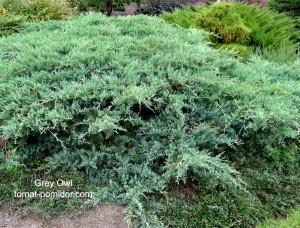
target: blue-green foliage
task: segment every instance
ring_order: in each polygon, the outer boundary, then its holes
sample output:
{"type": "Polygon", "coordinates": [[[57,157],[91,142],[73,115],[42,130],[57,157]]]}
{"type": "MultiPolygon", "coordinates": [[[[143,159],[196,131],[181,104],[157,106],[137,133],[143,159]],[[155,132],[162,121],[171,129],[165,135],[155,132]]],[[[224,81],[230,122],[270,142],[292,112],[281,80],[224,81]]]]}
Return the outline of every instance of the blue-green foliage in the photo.
{"type": "Polygon", "coordinates": [[[169,184],[177,181],[201,178],[215,180],[218,185],[245,188],[244,182],[240,179],[237,171],[221,159],[221,153],[236,154],[257,152],[259,156],[271,154],[276,150],[289,152],[299,138],[300,105],[300,63],[279,66],[254,57],[245,65],[209,47],[204,38],[205,32],[174,27],[157,18],[142,16],[108,18],[102,15],[90,14],[85,16],[75,17],[67,21],[54,21],[30,24],[21,34],[0,39],[0,134],[7,138],[5,151],[9,155],[14,150],[19,162],[25,166],[38,159],[50,170],[83,171],[90,180],[96,180],[106,187],[98,190],[97,198],[120,200],[128,205],[128,213],[137,215],[145,225],[159,226],[160,222],[145,212],[158,210],[161,206],[154,200],[154,193],[164,194],[169,184]]]}

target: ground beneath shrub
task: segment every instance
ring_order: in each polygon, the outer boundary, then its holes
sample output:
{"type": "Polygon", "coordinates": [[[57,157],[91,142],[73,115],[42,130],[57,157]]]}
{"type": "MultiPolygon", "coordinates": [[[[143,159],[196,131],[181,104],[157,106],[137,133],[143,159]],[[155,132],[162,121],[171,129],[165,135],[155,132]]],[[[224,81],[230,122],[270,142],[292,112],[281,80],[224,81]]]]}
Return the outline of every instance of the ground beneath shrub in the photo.
{"type": "Polygon", "coordinates": [[[57,219],[50,219],[45,221],[44,222],[40,216],[34,214],[24,217],[23,218],[20,211],[11,209],[8,205],[5,205],[0,208],[0,228],[127,228],[128,226],[124,220],[124,207],[116,205],[104,204],[92,209],[79,216],[75,219],[67,216],[63,216],[57,219]]]}

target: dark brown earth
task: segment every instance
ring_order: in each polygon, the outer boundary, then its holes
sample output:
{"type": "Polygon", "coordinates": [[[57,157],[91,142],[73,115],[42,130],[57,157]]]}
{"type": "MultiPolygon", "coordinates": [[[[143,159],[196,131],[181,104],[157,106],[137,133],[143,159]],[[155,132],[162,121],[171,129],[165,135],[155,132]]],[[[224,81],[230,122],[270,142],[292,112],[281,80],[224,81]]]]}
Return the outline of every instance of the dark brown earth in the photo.
{"type": "Polygon", "coordinates": [[[94,208],[86,212],[75,219],[68,216],[63,216],[57,219],[50,219],[43,221],[41,217],[37,215],[32,214],[23,218],[19,210],[13,210],[6,204],[0,208],[0,228],[128,228],[128,226],[124,219],[124,207],[118,205],[106,204],[101,205],[94,208]]]}

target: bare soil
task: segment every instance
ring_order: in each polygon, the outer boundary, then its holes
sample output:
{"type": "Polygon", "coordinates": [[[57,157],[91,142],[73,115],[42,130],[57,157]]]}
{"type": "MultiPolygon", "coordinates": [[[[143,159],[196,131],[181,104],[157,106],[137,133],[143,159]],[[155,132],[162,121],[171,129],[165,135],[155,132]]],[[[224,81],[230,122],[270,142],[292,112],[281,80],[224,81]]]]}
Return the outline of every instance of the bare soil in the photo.
{"type": "Polygon", "coordinates": [[[44,220],[39,216],[35,214],[31,214],[23,218],[20,210],[14,210],[6,204],[0,208],[0,228],[128,228],[128,226],[124,219],[124,207],[118,205],[106,204],[100,205],[86,212],[75,219],[68,216],[63,216],[57,219],[52,219],[44,220]]]}

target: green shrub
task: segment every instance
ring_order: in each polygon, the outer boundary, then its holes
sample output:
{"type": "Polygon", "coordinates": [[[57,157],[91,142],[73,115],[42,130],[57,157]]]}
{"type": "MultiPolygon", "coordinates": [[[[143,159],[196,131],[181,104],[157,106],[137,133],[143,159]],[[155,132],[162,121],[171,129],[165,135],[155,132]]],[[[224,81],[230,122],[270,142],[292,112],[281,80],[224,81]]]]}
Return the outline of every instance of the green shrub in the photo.
{"type": "Polygon", "coordinates": [[[239,13],[232,9],[234,5],[228,4],[215,4],[211,7],[206,8],[208,9],[202,11],[197,17],[195,24],[198,27],[203,28],[209,31],[219,35],[222,40],[219,42],[224,43],[238,43],[243,44],[248,42],[251,31],[245,24],[239,13]]]}
{"type": "MultiPolygon", "coordinates": [[[[299,59],[299,49],[297,49],[298,51],[295,52],[295,47],[287,47],[283,45],[280,45],[275,49],[271,47],[261,48],[257,48],[254,50],[252,52],[266,59],[282,63],[283,62],[292,62],[296,60],[294,59],[299,59]],[[288,56],[287,53],[290,53],[288,56]]],[[[251,51],[247,52],[249,53],[250,52],[251,54],[251,51]]]]}
{"type": "Polygon", "coordinates": [[[260,9],[254,6],[246,6],[242,4],[236,4],[237,10],[243,19],[246,26],[248,26],[251,30],[250,38],[251,38],[250,44],[254,44],[255,46],[276,48],[281,45],[288,47],[293,47],[295,42],[299,36],[299,32],[295,29],[295,25],[293,20],[283,14],[277,14],[271,11],[266,8],[260,9]]]}
{"type": "Polygon", "coordinates": [[[179,9],[173,13],[165,13],[160,16],[170,23],[177,24],[186,28],[202,28],[217,35],[217,36],[211,36],[210,40],[218,44],[238,44],[253,47],[254,51],[259,50],[263,53],[262,56],[266,57],[272,60],[276,60],[276,55],[285,56],[287,60],[292,58],[294,60],[298,58],[297,52],[299,48],[299,42],[298,37],[300,36],[299,32],[295,27],[294,21],[285,15],[277,14],[265,8],[260,10],[257,6],[235,3],[217,3],[202,7],[197,7],[191,6],[179,9]],[[272,51],[272,54],[264,54],[264,51],[268,52],[272,51]]]}
{"type": "MultiPolygon", "coordinates": [[[[102,12],[106,12],[107,4],[107,0],[67,0],[73,8],[75,8],[79,11],[87,11],[91,8],[93,8],[102,12]]],[[[114,1],[113,2],[113,9],[116,10],[123,10],[125,9],[124,6],[125,3],[129,3],[132,1],[128,0],[116,0],[114,1]]]]}
{"type": "MultiPolygon", "coordinates": [[[[217,221],[207,221],[215,224],[224,222],[225,215],[244,207],[251,197],[244,200],[240,197],[245,189],[251,189],[250,180],[241,178],[235,161],[247,160],[247,154],[255,154],[258,160],[267,159],[274,162],[274,170],[285,169],[292,173],[291,166],[287,166],[287,161],[300,160],[297,156],[298,148],[300,118],[299,61],[289,65],[275,65],[254,56],[246,63],[242,63],[217,50],[211,48],[204,39],[207,35],[204,31],[190,30],[169,25],[161,19],[143,16],[109,18],[98,14],[90,14],[65,21],[54,21],[31,23],[17,36],[4,37],[0,39],[0,134],[7,139],[5,151],[9,159],[17,156],[20,165],[34,174],[41,171],[85,173],[85,177],[90,181],[96,181],[98,188],[91,202],[96,203],[102,200],[118,201],[127,205],[128,220],[157,228],[163,223],[156,216],[163,206],[159,199],[168,194],[169,186],[177,182],[194,180],[204,185],[214,182],[215,190],[231,188],[235,193],[235,205],[226,207],[217,221]],[[283,167],[275,166],[282,161],[283,167]],[[284,151],[291,156],[282,156],[284,151]],[[229,158],[230,164],[222,158],[229,158]]],[[[211,219],[215,214],[214,208],[205,207],[211,219]]],[[[219,198],[214,198],[217,203],[226,202],[227,196],[219,198]]],[[[210,194],[203,192],[199,197],[209,200],[210,194]]],[[[253,208],[250,208],[243,218],[245,223],[253,208]]],[[[6,163],[0,162],[1,170],[6,169],[6,163]]],[[[253,214],[251,221],[256,219],[253,214]]],[[[11,175],[17,175],[14,170],[11,175]]]]}
{"type": "Polygon", "coordinates": [[[287,218],[275,219],[270,219],[265,222],[266,223],[260,224],[258,226],[258,228],[287,228],[291,227],[295,228],[300,226],[300,210],[298,209],[299,210],[294,210],[289,214],[287,218]]]}
{"type": "Polygon", "coordinates": [[[56,20],[65,18],[65,17],[74,13],[73,11],[65,0],[10,0],[0,0],[0,4],[7,12],[7,14],[23,15],[28,17],[28,19],[37,20],[49,20],[54,19],[56,20]]]}
{"type": "Polygon", "coordinates": [[[0,0],[0,35],[9,35],[15,32],[19,31],[22,26],[23,22],[27,20],[55,20],[63,19],[67,16],[74,14],[75,12],[69,5],[65,0],[27,0],[0,0]]]}
{"type": "Polygon", "coordinates": [[[26,1],[24,0],[1,0],[0,3],[1,8],[2,8],[6,11],[10,13],[21,14],[21,13],[26,7],[26,1]]]}
{"type": "Polygon", "coordinates": [[[215,186],[207,186],[199,184],[199,189],[196,195],[192,196],[192,192],[191,187],[188,188],[183,186],[173,187],[182,189],[174,194],[173,192],[173,197],[166,201],[166,206],[161,214],[161,218],[168,227],[255,227],[258,221],[262,220],[266,217],[266,213],[261,209],[260,205],[250,193],[241,192],[237,192],[230,188],[224,189],[219,189],[215,186]]]}
{"type": "Polygon", "coordinates": [[[196,19],[199,13],[201,8],[193,6],[189,6],[189,7],[186,6],[181,9],[178,9],[171,13],[163,13],[160,17],[172,24],[176,24],[182,27],[187,28],[196,28],[195,22],[196,24],[196,19]]]}
{"type": "MultiPolygon", "coordinates": [[[[27,18],[23,16],[13,15],[7,15],[3,10],[3,12],[2,16],[0,11],[0,36],[5,35],[9,35],[20,30],[22,26],[22,24],[27,18]]],[[[1,7],[0,9],[1,11],[1,7]]]]}
{"type": "MultiPolygon", "coordinates": [[[[243,155],[243,159],[236,159],[236,167],[247,166],[239,169],[247,183],[249,187],[249,192],[240,192],[230,188],[223,188],[217,185],[207,184],[207,181],[200,181],[193,185],[177,185],[170,186],[170,198],[163,201],[165,205],[160,216],[168,227],[243,227],[256,227],[256,224],[267,220],[264,226],[260,225],[259,227],[271,227],[277,228],[276,224],[290,224],[290,226],[281,226],[284,227],[297,227],[291,225],[298,224],[296,219],[294,222],[291,218],[286,221],[277,221],[274,219],[279,219],[284,217],[290,212],[289,208],[293,208],[300,204],[300,194],[298,190],[300,186],[299,171],[297,175],[288,174],[282,171],[271,170],[270,161],[265,160],[262,162],[260,158],[252,159],[243,155]],[[267,167],[261,168],[255,167],[258,163],[262,163],[267,167]],[[246,160],[250,159],[244,165],[242,160],[246,160]]],[[[296,218],[296,213],[292,218],[296,218]]]]}
{"type": "Polygon", "coordinates": [[[73,14],[73,12],[65,0],[34,0],[30,3],[26,13],[31,18],[34,20],[58,20],[63,19],[67,16],[73,14]]]}
{"type": "Polygon", "coordinates": [[[249,56],[249,53],[251,53],[251,48],[249,46],[238,44],[221,44],[223,45],[219,45],[219,47],[221,50],[225,50],[227,49],[233,51],[233,53],[232,55],[238,58],[239,57],[245,57],[249,56]]]}
{"type": "Polygon", "coordinates": [[[53,171],[49,172],[41,169],[44,165],[38,158],[25,165],[21,161],[20,156],[16,155],[15,151],[10,151],[9,156],[5,157],[3,153],[0,154],[0,176],[1,180],[0,187],[0,202],[9,200],[15,206],[24,206],[24,214],[27,211],[34,211],[43,215],[42,217],[57,216],[68,211],[78,212],[75,207],[82,209],[87,199],[83,198],[57,198],[53,197],[40,199],[28,197],[20,198],[16,198],[15,193],[20,192],[56,192],[60,191],[73,192],[75,189],[79,192],[90,192],[96,190],[95,184],[85,180],[84,173],[71,171],[67,173],[53,171]],[[59,187],[55,185],[54,187],[50,189],[46,187],[36,187],[33,182],[38,179],[51,181],[64,180],[72,180],[73,186],[59,187]]]}
{"type": "Polygon", "coordinates": [[[261,156],[260,151],[254,151],[247,153],[228,153],[223,155],[233,162],[234,167],[238,169],[242,175],[243,180],[247,183],[249,187],[247,192],[240,192],[230,188],[223,188],[215,184],[214,181],[199,180],[196,182],[191,180],[185,185],[182,184],[169,186],[171,198],[163,202],[166,206],[161,214],[162,220],[170,227],[249,227],[255,227],[256,224],[267,219],[266,224],[262,227],[279,227],[274,224],[291,224],[283,227],[297,227],[292,225],[297,224],[297,220],[293,222],[291,218],[286,221],[282,221],[268,220],[275,217],[277,219],[284,217],[290,212],[289,208],[293,208],[300,205],[300,175],[299,148],[295,145],[290,145],[290,149],[282,151],[278,149],[271,151],[267,154],[261,156]]]}
{"type": "Polygon", "coordinates": [[[175,9],[183,7],[183,6],[197,3],[197,0],[142,0],[138,0],[145,3],[149,6],[145,9],[142,9],[141,12],[142,13],[150,15],[158,15],[164,12],[173,12],[175,9]]]}
{"type": "Polygon", "coordinates": [[[292,16],[300,16],[300,9],[299,11],[300,5],[300,0],[270,0],[269,4],[270,8],[275,10],[279,12],[285,12],[292,16]]]}
{"type": "Polygon", "coordinates": [[[106,1],[104,0],[68,0],[72,8],[76,8],[80,11],[86,11],[90,8],[88,7],[94,7],[100,9],[104,8],[106,1]]]}

